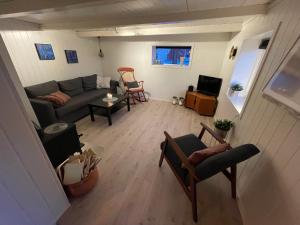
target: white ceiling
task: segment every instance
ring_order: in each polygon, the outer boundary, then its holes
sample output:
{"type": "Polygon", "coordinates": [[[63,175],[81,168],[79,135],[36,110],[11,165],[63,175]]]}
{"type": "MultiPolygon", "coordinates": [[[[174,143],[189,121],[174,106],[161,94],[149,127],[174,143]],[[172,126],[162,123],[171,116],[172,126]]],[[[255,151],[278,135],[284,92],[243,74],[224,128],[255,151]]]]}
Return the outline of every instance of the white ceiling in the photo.
{"type": "MultiPolygon", "coordinates": [[[[199,22],[202,27],[204,22],[210,25],[220,25],[232,23],[236,30],[237,23],[241,24],[251,16],[264,13],[266,12],[266,4],[273,0],[97,0],[53,0],[49,1],[33,0],[0,0],[0,18],[15,18],[34,23],[40,24],[43,29],[67,29],[80,30],[101,29],[109,27],[114,27],[127,26],[139,24],[151,24],[164,23],[169,24],[175,22],[190,21],[195,20],[199,21],[204,20],[199,22]],[[224,18],[233,18],[226,20],[224,18]]],[[[227,32],[233,32],[231,28],[227,32]]]]}

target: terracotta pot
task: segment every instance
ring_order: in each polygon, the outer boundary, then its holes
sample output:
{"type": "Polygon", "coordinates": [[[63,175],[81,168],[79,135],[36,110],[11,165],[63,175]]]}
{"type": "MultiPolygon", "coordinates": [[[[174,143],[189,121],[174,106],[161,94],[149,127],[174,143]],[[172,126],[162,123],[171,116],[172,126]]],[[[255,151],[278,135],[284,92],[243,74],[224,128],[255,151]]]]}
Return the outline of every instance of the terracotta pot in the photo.
{"type": "Polygon", "coordinates": [[[228,131],[226,131],[219,129],[215,127],[215,132],[224,139],[225,138],[226,138],[228,131]]]}
{"type": "Polygon", "coordinates": [[[96,168],[90,172],[88,176],[83,179],[79,182],[74,184],[64,186],[65,189],[67,193],[70,197],[78,197],[87,193],[93,189],[97,183],[99,174],[97,168],[96,168]]]}

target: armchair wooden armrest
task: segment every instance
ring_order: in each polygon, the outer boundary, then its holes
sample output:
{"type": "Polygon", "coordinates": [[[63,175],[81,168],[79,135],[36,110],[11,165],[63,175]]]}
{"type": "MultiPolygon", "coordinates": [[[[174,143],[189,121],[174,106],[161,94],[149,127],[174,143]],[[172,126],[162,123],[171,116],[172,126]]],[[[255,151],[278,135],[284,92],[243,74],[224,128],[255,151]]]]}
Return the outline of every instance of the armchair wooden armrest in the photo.
{"type": "Polygon", "coordinates": [[[222,144],[227,142],[219,135],[209,127],[203,123],[201,122],[202,129],[198,137],[201,140],[205,132],[206,131],[210,133],[212,137],[216,139],[219,143],[221,143],[222,144]]]}
{"type": "Polygon", "coordinates": [[[165,130],[164,133],[166,137],[165,144],[163,150],[163,154],[166,149],[168,143],[169,145],[170,143],[172,149],[178,157],[184,166],[188,171],[192,178],[193,177],[197,182],[199,179],[196,174],[195,167],[190,164],[186,156],[175,141],[174,140],[165,130]]]}

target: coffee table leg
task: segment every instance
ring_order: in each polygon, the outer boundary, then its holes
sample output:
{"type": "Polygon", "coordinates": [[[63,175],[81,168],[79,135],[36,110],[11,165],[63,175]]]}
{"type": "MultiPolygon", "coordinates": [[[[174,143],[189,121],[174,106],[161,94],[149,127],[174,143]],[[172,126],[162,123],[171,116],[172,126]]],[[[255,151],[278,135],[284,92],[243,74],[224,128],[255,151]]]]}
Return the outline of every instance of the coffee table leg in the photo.
{"type": "Polygon", "coordinates": [[[127,108],[129,112],[130,110],[130,100],[128,95],[127,100],[127,108]]]}
{"type": "Polygon", "coordinates": [[[89,106],[90,115],[91,119],[91,121],[95,121],[94,116],[94,114],[92,106],[89,106]]]}
{"type": "Polygon", "coordinates": [[[109,107],[107,110],[107,115],[109,126],[113,125],[112,124],[111,115],[111,110],[109,107]]]}

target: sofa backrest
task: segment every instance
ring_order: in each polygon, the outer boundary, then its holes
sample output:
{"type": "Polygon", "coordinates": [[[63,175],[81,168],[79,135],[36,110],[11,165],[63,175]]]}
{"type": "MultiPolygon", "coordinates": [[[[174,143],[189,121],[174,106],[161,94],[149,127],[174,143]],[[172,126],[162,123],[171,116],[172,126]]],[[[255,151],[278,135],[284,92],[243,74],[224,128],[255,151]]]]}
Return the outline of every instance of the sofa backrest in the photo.
{"type": "MultiPolygon", "coordinates": [[[[60,81],[54,81],[54,80],[39,84],[31,86],[26,87],[24,88],[29,98],[35,98],[39,96],[42,96],[50,94],[59,90],[72,97],[73,96],[78,95],[86,91],[97,89],[97,74],[87,76],[83,77],[79,77],[72,79],[60,81]]],[[[119,85],[118,81],[111,80],[110,82],[111,90],[113,93],[117,93],[117,86],[120,86],[119,85]]]]}
{"type": "Polygon", "coordinates": [[[83,88],[82,79],[83,78],[79,77],[77,78],[61,81],[58,82],[60,90],[66,94],[72,97],[73,96],[78,95],[84,92],[83,88]]]}
{"type": "Polygon", "coordinates": [[[24,88],[26,93],[27,94],[29,98],[35,98],[38,96],[42,96],[47,95],[54,92],[58,91],[59,89],[58,85],[56,81],[52,80],[47,82],[35,85],[29,86],[24,88]]]}

